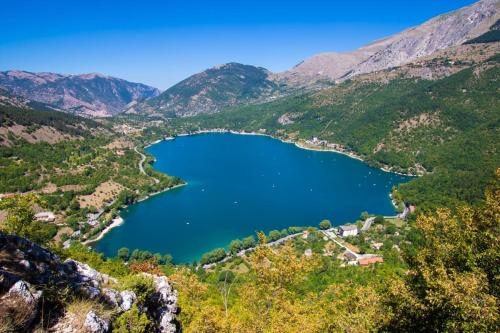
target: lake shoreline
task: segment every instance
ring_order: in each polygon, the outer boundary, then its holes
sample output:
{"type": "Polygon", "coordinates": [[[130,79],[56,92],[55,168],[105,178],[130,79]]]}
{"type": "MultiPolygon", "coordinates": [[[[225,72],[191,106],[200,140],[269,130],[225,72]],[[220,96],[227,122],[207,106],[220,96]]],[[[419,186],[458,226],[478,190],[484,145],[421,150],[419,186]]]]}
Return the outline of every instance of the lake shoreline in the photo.
{"type": "MultiPolygon", "coordinates": [[[[278,140],[283,143],[292,144],[301,149],[314,151],[338,153],[360,161],[371,167],[376,168],[384,172],[391,173],[403,176],[416,177],[423,176],[418,174],[406,173],[391,170],[389,166],[376,167],[371,165],[359,155],[352,151],[345,150],[331,147],[327,147],[310,144],[302,140],[288,140],[276,137],[269,134],[254,132],[237,131],[224,129],[214,129],[210,130],[201,130],[191,133],[183,133],[176,135],[179,137],[183,137],[187,136],[217,133],[222,134],[226,133],[238,135],[263,136],[278,140]]],[[[157,140],[144,147],[148,148],[163,141],[174,140],[176,137],[169,137],[162,140],[157,140]]],[[[327,143],[331,145],[339,145],[337,144],[327,143]]]]}
{"type": "MultiPolygon", "coordinates": [[[[120,221],[113,222],[107,226],[99,233],[97,237],[89,240],[86,240],[81,244],[86,245],[91,245],[97,242],[103,238],[108,233],[113,229],[122,225],[125,221],[120,214],[120,212],[129,206],[126,206],[118,210],[118,217],[115,219],[120,221]]],[[[148,199],[156,195],[167,192],[174,189],[179,188],[188,184],[187,182],[182,182],[184,183],[178,184],[160,191],[155,192],[148,194],[142,198],[138,199],[134,204],[139,203],[148,199]]],[[[162,142],[161,141],[155,142],[157,143],[162,142]]]]}
{"type": "Polygon", "coordinates": [[[97,237],[92,239],[86,240],[81,244],[85,245],[90,245],[100,240],[109,232],[113,229],[123,224],[124,223],[124,219],[120,216],[116,217],[118,218],[113,219],[113,222],[107,226],[99,233],[97,237]]]}
{"type": "MultiPolygon", "coordinates": [[[[303,144],[297,140],[279,139],[267,134],[263,133],[235,132],[237,131],[217,131],[201,131],[189,133],[181,133],[178,137],[187,136],[194,136],[186,140],[182,140],[175,144],[171,145],[166,145],[154,146],[153,148],[145,150],[149,153],[155,155],[159,158],[163,152],[171,152],[166,156],[171,156],[165,161],[169,162],[165,164],[164,161],[158,164],[156,162],[153,166],[155,170],[162,172],[166,172],[170,174],[189,175],[189,171],[187,174],[180,172],[187,169],[188,170],[195,171],[198,168],[193,166],[193,170],[189,168],[194,164],[190,163],[184,164],[182,163],[175,168],[175,163],[179,161],[181,156],[187,155],[189,162],[193,154],[197,157],[201,157],[205,158],[204,152],[208,150],[207,146],[201,145],[201,152],[193,150],[197,141],[206,142],[211,143],[210,149],[214,149],[218,154],[213,155],[209,154],[211,165],[217,165],[213,163],[224,161],[224,157],[231,151],[239,152],[238,147],[247,142],[252,149],[257,148],[257,147],[267,153],[268,148],[270,153],[275,151],[279,152],[283,152],[287,154],[291,154],[289,158],[293,158],[298,163],[305,163],[311,159],[318,162],[323,159],[332,163],[331,168],[332,172],[329,173],[329,169],[321,168],[321,170],[325,170],[326,174],[322,176],[331,175],[333,171],[334,175],[341,174],[336,172],[337,164],[339,172],[343,170],[342,166],[353,166],[353,164],[357,164],[355,170],[357,171],[356,175],[358,176],[352,179],[358,179],[363,182],[363,175],[367,176],[369,174],[375,175],[373,179],[378,180],[381,176],[382,185],[379,190],[371,190],[372,182],[375,187],[375,183],[379,184],[378,181],[368,182],[364,185],[370,186],[370,190],[359,193],[361,194],[368,193],[368,197],[373,198],[374,202],[380,202],[380,205],[375,205],[366,204],[358,210],[361,211],[365,208],[372,207],[372,208],[367,209],[372,212],[374,211],[378,212],[377,209],[381,207],[385,207],[381,210],[380,214],[391,215],[392,212],[395,212],[395,208],[393,204],[390,200],[390,196],[387,192],[391,187],[393,185],[387,186],[385,190],[383,189],[383,185],[389,178],[397,183],[401,181],[399,177],[395,176],[390,176],[389,174],[383,175],[385,172],[376,171],[375,168],[364,163],[358,164],[363,160],[360,158],[355,158],[355,156],[347,156],[346,152],[339,151],[335,151],[332,149],[326,149],[329,147],[310,147],[307,143],[303,144]],[[209,134],[214,132],[214,134],[221,133],[221,134],[225,133],[238,135],[255,136],[268,136],[273,140],[262,139],[264,140],[241,139],[243,138],[238,139],[229,135],[225,136],[206,136],[205,138],[200,134],[209,134]],[[354,159],[347,159],[339,157],[335,157],[335,155],[327,155],[311,153],[304,153],[304,150],[331,151],[353,158],[354,159]],[[285,143],[294,144],[294,148],[281,145],[281,143],[285,143]],[[304,149],[301,154],[296,148],[304,149]],[[224,149],[219,149],[219,152],[216,147],[224,147],[224,149]],[[185,151],[194,151],[191,153],[185,153],[185,151]],[[223,150],[228,152],[226,154],[222,154],[223,150]],[[170,169],[165,166],[174,167],[170,169]],[[193,137],[199,134],[198,138],[193,137]],[[228,142],[232,144],[226,146],[228,142]],[[389,200],[384,200],[387,196],[389,200]],[[381,195],[377,195],[379,191],[381,195]]],[[[186,257],[187,259],[191,258],[191,248],[193,248],[193,253],[197,253],[197,246],[192,245],[188,246],[179,245],[179,239],[185,240],[184,239],[185,234],[189,233],[189,239],[193,239],[193,231],[189,232],[191,227],[185,225],[192,225],[198,227],[197,223],[202,223],[210,214],[206,213],[201,217],[195,214],[191,217],[191,212],[187,215],[181,211],[181,213],[175,213],[175,211],[179,211],[178,207],[187,208],[182,205],[177,205],[178,202],[183,202],[184,198],[179,198],[180,194],[184,194],[186,191],[186,195],[193,196],[193,198],[189,197],[189,202],[195,202],[199,203],[203,194],[197,194],[204,191],[195,191],[192,194],[190,189],[198,185],[189,180],[189,184],[182,183],[167,189],[146,195],[141,196],[134,204],[142,203],[138,209],[147,213],[148,221],[143,221],[141,217],[143,215],[137,215],[136,207],[133,207],[132,210],[125,210],[125,208],[120,209],[120,215],[127,223],[120,229],[110,233],[108,232],[118,225],[114,225],[110,228],[106,228],[105,232],[94,240],[94,244],[91,245],[99,251],[103,251],[106,255],[111,256],[115,255],[120,246],[127,246],[130,248],[146,248],[149,250],[153,251],[170,252],[168,251],[180,252],[175,254],[175,259],[184,262],[182,258],[186,257]],[[162,215],[163,208],[168,209],[174,213],[170,218],[172,219],[172,226],[162,226],[163,222],[159,224],[155,222],[150,224],[163,230],[163,233],[168,233],[175,232],[172,230],[178,230],[179,236],[168,245],[163,242],[160,237],[157,237],[155,233],[146,241],[138,241],[134,236],[136,231],[138,234],[144,230],[149,230],[149,224],[141,222],[156,221],[161,221],[163,214],[162,215]],[[176,191],[171,197],[167,195],[161,197],[154,200],[151,200],[144,203],[147,199],[155,195],[185,185],[191,185],[187,191],[185,190],[176,191]],[[179,247],[176,246],[180,246],[180,250],[175,250],[179,247]],[[172,249],[173,244],[177,245],[172,249]]],[[[238,218],[242,218],[242,221],[246,221],[246,216],[249,214],[243,214],[241,217],[241,211],[247,209],[244,205],[243,208],[237,208],[232,204],[238,204],[238,202],[243,203],[245,200],[237,201],[238,197],[228,196],[221,199],[227,204],[228,211],[235,211],[238,218]]],[[[282,207],[280,206],[282,199],[280,202],[281,195],[274,194],[274,181],[278,179],[272,179],[267,178],[261,181],[264,188],[260,187],[256,188],[258,190],[266,189],[271,186],[271,179],[273,182],[273,190],[263,191],[268,195],[275,198],[278,202],[276,207],[282,207]]],[[[300,191],[301,194],[296,198],[303,199],[308,202],[313,199],[315,195],[309,193],[313,191],[309,184],[302,184],[306,187],[299,187],[304,191],[300,191]]],[[[336,221],[340,224],[351,220],[357,217],[356,212],[341,212],[336,218],[340,220],[336,221]],[[348,218],[345,217],[349,214],[348,218]],[[355,217],[351,217],[352,214],[355,217]]],[[[326,209],[322,211],[324,207],[319,207],[322,213],[303,214],[305,215],[304,219],[314,216],[311,219],[320,220],[325,216],[329,217],[330,212],[326,209]]],[[[164,140],[156,140],[159,138],[154,138],[143,143],[142,147],[146,146],[150,147],[158,143],[162,143],[164,141],[175,141],[174,137],[165,136],[164,140]]],[[[207,242],[207,239],[199,240],[207,236],[213,234],[209,232],[206,235],[206,231],[203,226],[199,226],[203,232],[199,235],[194,235],[197,243],[207,242]]],[[[342,189],[345,183],[350,183],[354,184],[353,186],[349,185],[345,185],[348,188],[355,187],[357,188],[353,191],[357,193],[360,191],[353,182],[341,177],[339,185],[342,189]]],[[[260,163],[266,166],[271,165],[268,167],[264,167],[262,174],[270,175],[274,175],[274,173],[268,173],[267,168],[275,168],[274,164],[270,161],[266,164],[264,160],[258,163],[260,163]]],[[[291,177],[297,173],[297,169],[294,168],[295,172],[290,173],[292,174],[285,173],[283,178],[278,178],[287,183],[291,180],[285,177],[291,177]]],[[[292,218],[293,223],[287,222],[285,227],[291,225],[302,225],[303,221],[297,222],[296,219],[292,218]]],[[[240,159],[246,154],[240,152],[232,160],[240,161],[240,159]]],[[[263,230],[267,230],[265,225],[270,224],[270,229],[274,228],[273,224],[266,220],[266,223],[263,223],[263,230]]],[[[274,212],[270,212],[272,216],[277,215],[282,216],[275,211],[281,211],[282,209],[277,209],[271,208],[274,212]]],[[[232,188],[233,184],[229,183],[227,188],[223,187],[224,193],[228,193],[228,188],[232,188]]],[[[311,178],[312,184],[316,184],[319,175],[311,178]]],[[[195,210],[201,210],[207,208],[202,205],[196,208],[195,210]]],[[[216,213],[218,220],[225,220],[224,215],[218,216],[216,213]]],[[[325,195],[330,195],[333,190],[326,190],[325,195]]],[[[240,234],[242,235],[253,232],[246,230],[240,234]]],[[[220,234],[216,234],[214,239],[220,238],[220,234]]],[[[282,222],[277,216],[274,220],[282,222]]],[[[217,176],[222,172],[219,171],[214,174],[217,176]]],[[[336,182],[338,177],[339,176],[333,176],[336,182]]],[[[239,236],[231,235],[232,239],[239,236]]],[[[275,175],[276,178],[280,175],[279,172],[275,175]]],[[[198,179],[195,176],[188,179],[198,179]]],[[[283,193],[283,197],[287,197],[287,194],[283,193]]],[[[197,260],[198,257],[193,257],[193,260],[197,260]]],[[[249,163],[244,165],[254,165],[247,161],[249,163]]],[[[212,236],[210,236],[209,242],[210,244],[212,236]]],[[[231,155],[229,155],[228,159],[231,159],[231,155]]],[[[206,196],[202,199],[205,200],[206,202],[206,196]]],[[[222,225],[227,222],[221,222],[222,225]]],[[[213,246],[219,246],[218,242],[217,244],[213,246]]],[[[280,169],[272,169],[276,171],[280,169]]],[[[227,178],[224,174],[223,178],[227,178]]],[[[320,180],[318,184],[322,184],[320,180]]],[[[245,191],[249,191],[247,187],[245,191]]],[[[280,164],[279,167],[283,167],[280,164]]],[[[259,176],[259,182],[261,179],[259,176]]],[[[280,186],[276,187],[280,189],[280,186]]],[[[287,209],[285,206],[283,209],[287,209]]],[[[299,216],[299,214],[293,216],[299,216]]],[[[242,227],[241,229],[247,229],[242,227]]],[[[221,184],[225,186],[224,183],[221,184]]]]}

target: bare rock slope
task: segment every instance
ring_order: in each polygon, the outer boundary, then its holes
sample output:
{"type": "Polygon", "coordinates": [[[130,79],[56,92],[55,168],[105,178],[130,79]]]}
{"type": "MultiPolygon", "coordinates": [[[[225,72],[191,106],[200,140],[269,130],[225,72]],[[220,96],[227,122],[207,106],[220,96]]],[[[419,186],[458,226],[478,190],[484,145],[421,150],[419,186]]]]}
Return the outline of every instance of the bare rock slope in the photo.
{"type": "Polygon", "coordinates": [[[305,60],[290,70],[274,75],[278,79],[294,83],[300,83],[317,80],[323,78],[340,81],[358,74],[372,72],[402,65],[444,49],[461,44],[486,32],[499,18],[498,10],[500,5],[500,0],[483,0],[453,12],[438,16],[416,27],[408,29],[400,33],[385,39],[380,40],[352,52],[344,53],[325,53],[317,55],[305,60]]]}
{"type": "Polygon", "coordinates": [[[44,103],[58,109],[77,114],[88,116],[108,116],[116,114],[124,110],[128,104],[156,96],[160,93],[158,89],[143,84],[130,82],[120,79],[99,74],[65,75],[50,73],[33,73],[25,71],[12,70],[13,71],[0,72],[0,88],[19,96],[38,102],[44,103]]]}

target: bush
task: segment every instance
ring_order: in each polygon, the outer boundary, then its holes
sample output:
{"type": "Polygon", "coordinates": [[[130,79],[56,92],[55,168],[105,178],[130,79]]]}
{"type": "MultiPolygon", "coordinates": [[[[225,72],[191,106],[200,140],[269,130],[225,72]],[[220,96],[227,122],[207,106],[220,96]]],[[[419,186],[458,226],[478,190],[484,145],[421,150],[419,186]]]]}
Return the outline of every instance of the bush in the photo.
{"type": "Polygon", "coordinates": [[[281,233],[277,230],[273,230],[269,232],[269,241],[275,241],[281,238],[281,233]]]}
{"type": "Polygon", "coordinates": [[[326,220],[321,221],[319,224],[320,229],[325,230],[330,229],[332,226],[331,222],[329,220],[325,219],[326,220]]]}
{"type": "Polygon", "coordinates": [[[125,247],[121,248],[120,248],[117,253],[117,257],[121,259],[122,260],[127,261],[129,259],[130,253],[129,249],[125,247]]]}
{"type": "Polygon", "coordinates": [[[231,241],[229,245],[229,249],[230,253],[234,255],[234,254],[238,253],[242,248],[243,250],[243,243],[238,239],[236,240],[231,241]]]}
{"type": "Polygon", "coordinates": [[[145,304],[150,294],[154,293],[155,291],[153,280],[152,278],[145,276],[141,274],[137,274],[135,275],[129,275],[122,279],[122,283],[121,288],[123,290],[133,290],[136,294],[139,303],[145,304]]]}
{"type": "Polygon", "coordinates": [[[223,282],[225,281],[229,283],[233,281],[235,277],[235,274],[231,271],[227,271],[227,270],[225,271],[221,271],[219,275],[218,280],[219,282],[223,282]]]}
{"type": "Polygon", "coordinates": [[[113,331],[120,333],[142,333],[149,332],[149,328],[150,322],[145,313],[140,313],[137,305],[133,305],[130,310],[122,314],[114,321],[113,326],[113,331]]]}
{"type": "Polygon", "coordinates": [[[256,246],[256,241],[254,237],[252,236],[248,236],[242,240],[242,245],[243,249],[246,249],[251,248],[256,246]]]}
{"type": "Polygon", "coordinates": [[[224,249],[222,248],[218,248],[203,255],[200,261],[200,264],[204,265],[220,261],[221,260],[226,257],[226,253],[224,249]]]}

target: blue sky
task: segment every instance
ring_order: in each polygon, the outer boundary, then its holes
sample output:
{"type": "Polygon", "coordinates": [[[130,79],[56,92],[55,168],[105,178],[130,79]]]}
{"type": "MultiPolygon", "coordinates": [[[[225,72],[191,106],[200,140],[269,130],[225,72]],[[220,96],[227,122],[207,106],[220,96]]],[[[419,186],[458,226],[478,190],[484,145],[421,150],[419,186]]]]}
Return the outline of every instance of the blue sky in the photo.
{"type": "Polygon", "coordinates": [[[421,23],[434,16],[471,4],[474,0],[420,0],[416,1],[394,0],[370,0],[330,1],[308,0],[199,1],[109,0],[43,0],[3,1],[0,25],[0,70],[17,69],[75,74],[93,72],[98,72],[165,89],[190,75],[217,64],[233,61],[265,67],[272,71],[284,71],[312,54],[329,51],[349,51],[369,42],[421,23]]]}

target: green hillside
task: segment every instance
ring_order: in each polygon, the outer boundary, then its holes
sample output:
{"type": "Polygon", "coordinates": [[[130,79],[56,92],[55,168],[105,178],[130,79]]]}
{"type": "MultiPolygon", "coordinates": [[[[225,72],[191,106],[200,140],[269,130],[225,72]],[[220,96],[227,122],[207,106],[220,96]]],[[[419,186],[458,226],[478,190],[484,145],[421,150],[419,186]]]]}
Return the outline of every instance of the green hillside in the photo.
{"type": "Polygon", "coordinates": [[[358,80],[348,81],[328,90],[283,99],[271,103],[234,108],[218,114],[200,116],[186,120],[173,120],[171,125],[187,130],[201,128],[216,128],[221,127],[239,130],[254,131],[265,129],[267,133],[280,138],[308,139],[314,136],[329,142],[341,144],[360,155],[369,163],[375,166],[390,165],[394,171],[408,171],[425,170],[427,175],[400,187],[399,191],[405,199],[423,207],[452,206],[462,202],[475,202],[481,198],[485,187],[494,176],[494,169],[500,165],[499,144],[500,101],[498,95],[500,70],[499,63],[500,57],[496,56],[484,62],[445,78],[434,81],[398,78],[387,83],[358,80]],[[278,121],[287,116],[288,122],[278,121]]]}
{"type": "Polygon", "coordinates": [[[177,116],[192,115],[202,113],[211,113],[216,112],[225,107],[248,102],[254,99],[269,95],[277,88],[276,84],[268,79],[269,72],[263,68],[235,63],[229,63],[223,65],[217,66],[192,76],[180,82],[167,90],[157,97],[151,99],[144,103],[143,109],[153,108],[156,111],[172,116],[177,116]]]}

